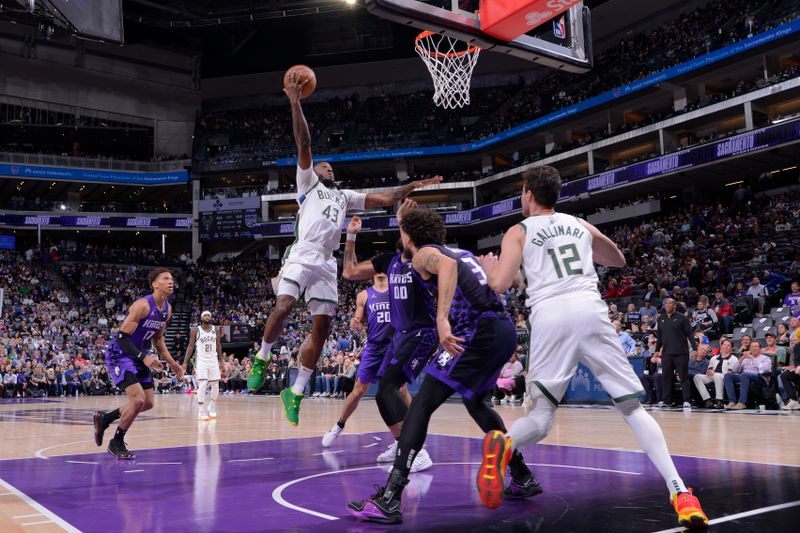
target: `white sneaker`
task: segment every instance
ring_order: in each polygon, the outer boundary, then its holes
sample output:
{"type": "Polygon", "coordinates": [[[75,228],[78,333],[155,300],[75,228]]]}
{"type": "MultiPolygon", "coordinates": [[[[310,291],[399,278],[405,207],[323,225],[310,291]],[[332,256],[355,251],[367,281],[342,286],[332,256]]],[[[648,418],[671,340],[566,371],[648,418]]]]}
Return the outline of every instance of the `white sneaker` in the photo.
{"type": "Polygon", "coordinates": [[[209,420],[209,416],[205,408],[204,407],[200,407],[198,411],[197,419],[200,421],[207,421],[209,420]]]}
{"type": "Polygon", "coordinates": [[[433,465],[433,463],[427,451],[423,447],[419,452],[415,458],[411,468],[410,473],[420,472],[429,468],[433,465]]]}
{"type": "Polygon", "coordinates": [[[503,397],[502,399],[501,397],[500,404],[503,405],[509,402],[508,401],[507,397],[503,397]]]}
{"type": "Polygon", "coordinates": [[[395,458],[397,450],[397,441],[394,441],[389,447],[377,457],[376,461],[380,463],[393,462],[395,458]]]}
{"type": "Polygon", "coordinates": [[[498,401],[497,397],[493,397],[495,396],[491,397],[491,401],[493,404],[497,404],[498,402],[498,401]]]}
{"type": "Polygon", "coordinates": [[[318,391],[313,393],[312,397],[318,397],[322,394],[318,391]]]}
{"type": "Polygon", "coordinates": [[[787,410],[796,410],[800,409],[800,404],[798,401],[794,400],[790,400],[788,403],[782,406],[782,409],[787,410]]]}
{"type": "Polygon", "coordinates": [[[217,412],[215,403],[212,402],[209,406],[208,414],[210,418],[217,418],[217,412]]]}
{"type": "Polygon", "coordinates": [[[511,395],[509,400],[509,404],[515,404],[517,399],[515,395],[511,395]]]}
{"type": "Polygon", "coordinates": [[[326,392],[321,394],[322,397],[330,397],[330,393],[326,392]]]}
{"type": "Polygon", "coordinates": [[[322,441],[322,446],[326,448],[331,446],[335,439],[342,433],[343,429],[337,424],[323,436],[322,441]]]}
{"type": "Polygon", "coordinates": [[[687,402],[683,402],[682,406],[684,410],[685,409],[691,409],[691,403],[687,402]]]}
{"type": "Polygon", "coordinates": [[[662,401],[659,401],[657,405],[657,408],[664,408],[666,407],[666,403],[662,401]]]}

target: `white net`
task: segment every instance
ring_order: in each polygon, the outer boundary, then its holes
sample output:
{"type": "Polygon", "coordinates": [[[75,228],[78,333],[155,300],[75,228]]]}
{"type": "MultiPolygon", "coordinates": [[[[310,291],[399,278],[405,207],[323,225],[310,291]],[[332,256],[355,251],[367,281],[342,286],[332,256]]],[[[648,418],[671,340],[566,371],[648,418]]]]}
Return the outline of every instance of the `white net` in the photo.
{"type": "Polygon", "coordinates": [[[433,100],[436,105],[448,109],[460,108],[470,103],[470,86],[472,73],[477,61],[481,49],[459,40],[447,36],[429,32],[423,32],[416,37],[415,44],[415,50],[425,63],[432,77],[434,86],[434,93],[433,100]]]}

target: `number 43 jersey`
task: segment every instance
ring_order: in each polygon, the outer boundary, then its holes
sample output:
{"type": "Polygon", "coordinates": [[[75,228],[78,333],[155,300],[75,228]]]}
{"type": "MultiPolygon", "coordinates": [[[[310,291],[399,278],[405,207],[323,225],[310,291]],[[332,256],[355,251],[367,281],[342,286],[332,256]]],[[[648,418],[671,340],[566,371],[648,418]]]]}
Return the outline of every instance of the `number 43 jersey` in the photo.
{"type": "Polygon", "coordinates": [[[597,288],[598,278],[593,264],[592,245],[592,235],[576,217],[561,213],[555,213],[551,215],[531,216],[520,223],[525,233],[522,266],[527,288],[527,306],[532,308],[545,300],[567,294],[586,293],[588,298],[595,299],[600,296],[597,288]]]}

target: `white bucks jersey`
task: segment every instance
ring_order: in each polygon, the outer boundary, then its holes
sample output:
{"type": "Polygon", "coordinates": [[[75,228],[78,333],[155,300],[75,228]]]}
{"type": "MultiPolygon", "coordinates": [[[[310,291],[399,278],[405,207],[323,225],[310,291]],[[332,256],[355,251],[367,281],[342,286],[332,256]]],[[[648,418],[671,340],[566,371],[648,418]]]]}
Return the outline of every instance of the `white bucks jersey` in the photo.
{"type": "Polygon", "coordinates": [[[322,183],[311,168],[302,171],[298,166],[297,173],[298,197],[299,210],[295,223],[295,230],[296,242],[316,244],[332,253],[340,247],[341,234],[347,211],[351,209],[363,209],[366,195],[348,190],[340,190],[329,188],[322,183]]]}
{"type": "Polygon", "coordinates": [[[196,340],[196,350],[198,364],[199,362],[217,364],[218,359],[217,348],[217,334],[215,326],[211,327],[210,331],[203,330],[202,326],[198,326],[198,332],[196,340]]]}
{"type": "Polygon", "coordinates": [[[527,306],[532,307],[545,300],[570,293],[589,293],[588,296],[595,297],[599,296],[597,288],[598,279],[593,265],[592,248],[592,235],[575,217],[559,212],[549,216],[543,215],[529,217],[520,223],[525,231],[525,242],[522,265],[527,289],[527,306]]]}

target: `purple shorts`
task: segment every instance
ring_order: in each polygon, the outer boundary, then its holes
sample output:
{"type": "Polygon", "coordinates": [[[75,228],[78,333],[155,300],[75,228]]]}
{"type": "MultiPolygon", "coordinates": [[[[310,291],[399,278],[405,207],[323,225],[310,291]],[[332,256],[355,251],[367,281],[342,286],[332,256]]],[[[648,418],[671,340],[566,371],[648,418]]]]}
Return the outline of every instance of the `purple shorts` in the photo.
{"type": "Polygon", "coordinates": [[[401,366],[409,383],[413,383],[422,372],[439,343],[436,327],[413,330],[404,333],[397,331],[393,336],[388,350],[378,373],[378,377],[382,377],[389,366],[401,366]]]}
{"type": "Polygon", "coordinates": [[[380,344],[367,342],[361,354],[357,375],[357,379],[362,383],[371,384],[378,382],[378,373],[386,356],[389,345],[389,341],[380,344]]]}
{"type": "Polygon", "coordinates": [[[107,348],[105,355],[105,363],[110,376],[115,386],[119,386],[119,384],[125,380],[125,374],[128,373],[135,377],[137,382],[141,384],[152,384],[152,375],[150,369],[140,361],[138,361],[123,353],[115,343],[110,343],[107,348]]]}

